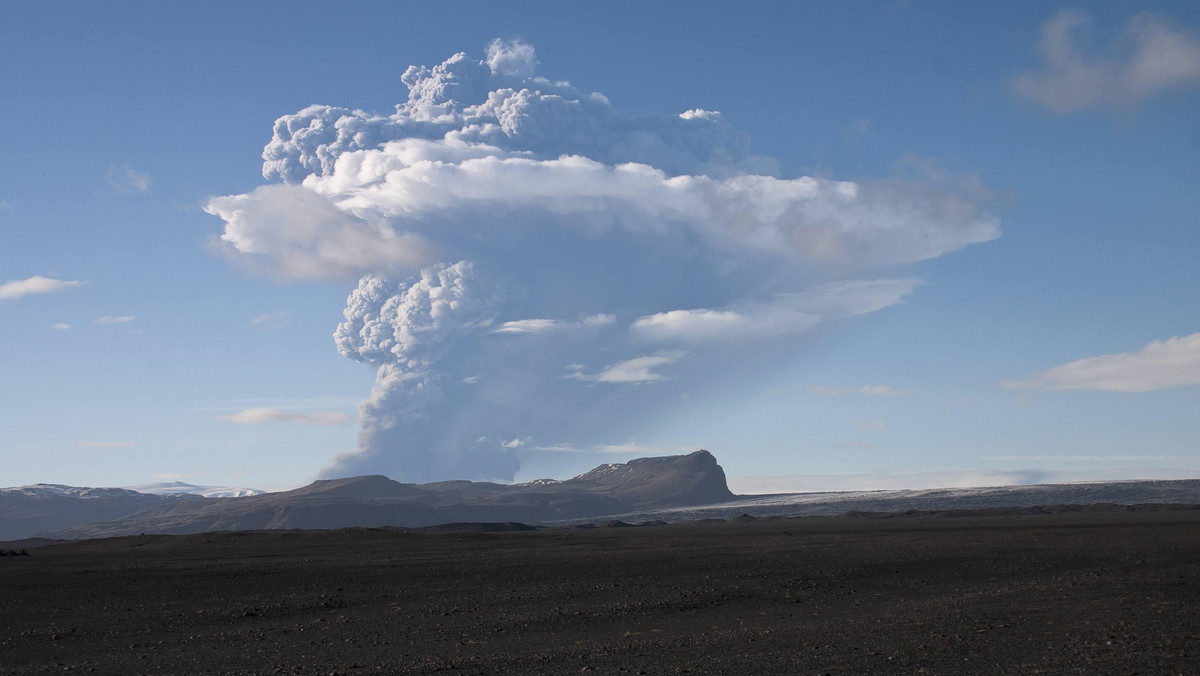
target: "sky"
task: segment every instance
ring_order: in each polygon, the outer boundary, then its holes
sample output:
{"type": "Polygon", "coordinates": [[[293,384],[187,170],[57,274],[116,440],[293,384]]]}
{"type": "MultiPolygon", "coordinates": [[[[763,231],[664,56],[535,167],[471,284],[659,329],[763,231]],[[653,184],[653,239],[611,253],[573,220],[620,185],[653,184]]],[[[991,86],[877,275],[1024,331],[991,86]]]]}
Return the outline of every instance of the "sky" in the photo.
{"type": "Polygon", "coordinates": [[[563,479],[605,462],[710,449],[739,492],[974,485],[1200,476],[1200,4],[1190,2],[970,3],[911,1],[837,3],[343,3],[0,3],[0,399],[0,487],[40,482],[112,487],[166,480],[283,490],[320,478],[381,473],[403,481],[563,479]]]}

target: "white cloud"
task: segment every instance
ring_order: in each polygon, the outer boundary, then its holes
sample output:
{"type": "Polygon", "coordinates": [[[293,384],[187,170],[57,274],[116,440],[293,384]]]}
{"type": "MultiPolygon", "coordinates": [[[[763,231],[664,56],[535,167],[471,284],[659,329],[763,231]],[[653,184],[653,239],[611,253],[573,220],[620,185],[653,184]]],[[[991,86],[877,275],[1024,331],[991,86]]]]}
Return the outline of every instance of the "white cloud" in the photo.
{"type": "Polygon", "coordinates": [[[499,75],[522,78],[528,78],[532,77],[537,64],[534,47],[530,44],[519,41],[503,41],[495,38],[489,45],[487,51],[487,63],[493,73],[499,75]]]}
{"type": "MultiPolygon", "coordinates": [[[[444,216],[454,213],[457,223],[471,224],[504,218],[600,233],[620,229],[653,236],[694,237],[716,251],[858,265],[893,264],[927,259],[1000,236],[997,219],[982,212],[977,197],[950,185],[936,186],[909,179],[851,182],[809,177],[783,179],[760,175],[741,175],[720,179],[702,175],[673,176],[651,165],[635,163],[608,165],[589,157],[568,155],[541,160],[480,145],[409,139],[341,156],[328,175],[306,177],[302,188],[324,197],[322,233],[357,232],[343,223],[359,219],[388,224],[394,236],[452,238],[444,216]]],[[[224,238],[243,252],[289,256],[288,243],[257,224],[274,206],[258,204],[272,195],[259,190],[236,198],[246,216],[236,219],[227,203],[212,200],[208,210],[228,221],[224,238]]]]}
{"type": "Polygon", "coordinates": [[[621,454],[640,457],[675,455],[694,452],[699,449],[693,446],[651,446],[637,443],[633,440],[622,444],[607,444],[595,445],[588,448],[589,452],[598,453],[621,454]]]}
{"type": "Polygon", "coordinates": [[[836,396],[848,394],[859,394],[883,396],[893,396],[910,394],[912,390],[906,389],[900,389],[885,385],[878,385],[868,384],[860,387],[834,387],[822,385],[815,385],[810,387],[810,391],[817,394],[832,396],[836,396]]]}
{"type": "Polygon", "coordinates": [[[531,447],[529,450],[544,452],[580,453],[586,452],[585,450],[574,445],[566,443],[558,443],[560,444],[542,445],[531,447]]]}
{"type": "Polygon", "coordinates": [[[1083,10],[1064,9],[1042,24],[1039,49],[1043,62],[1041,70],[1022,73],[1011,83],[1015,92],[1060,113],[1067,113],[1094,107],[1128,108],[1169,89],[1200,85],[1200,38],[1194,33],[1177,28],[1165,17],[1148,13],[1137,14],[1126,22],[1121,33],[1101,52],[1087,49],[1079,38],[1091,26],[1091,16],[1083,10]]]}
{"type": "Polygon", "coordinates": [[[324,411],[296,412],[264,408],[245,409],[237,413],[220,417],[231,422],[242,425],[253,425],[276,422],[320,426],[333,426],[344,425],[350,422],[353,417],[347,413],[335,411],[324,411]]]}
{"type": "Polygon", "coordinates": [[[830,282],[801,292],[780,294],[780,301],[821,316],[823,320],[842,319],[870,313],[902,302],[904,297],[912,293],[924,281],[914,278],[874,279],[830,282]]]}
{"type": "Polygon", "coordinates": [[[588,328],[596,328],[610,325],[616,322],[615,316],[607,314],[596,314],[585,317],[578,322],[550,319],[530,319],[505,322],[491,332],[498,334],[515,334],[520,335],[539,334],[588,328]]]}
{"type": "Polygon", "coordinates": [[[227,221],[219,246],[227,253],[248,265],[286,279],[342,279],[356,277],[368,271],[385,272],[395,269],[415,269],[433,261],[433,250],[428,242],[416,235],[398,232],[389,224],[368,222],[340,209],[323,196],[299,186],[274,185],[260,187],[249,194],[211,198],[204,210],[227,221]]]}
{"type": "Polygon", "coordinates": [[[63,331],[68,330],[72,328],[70,324],[64,322],[60,322],[52,325],[51,329],[52,328],[56,330],[63,331]]]}
{"type": "Polygon", "coordinates": [[[613,325],[616,321],[616,317],[610,314],[599,313],[584,317],[580,322],[583,327],[592,328],[613,325]]]}
{"type": "Polygon", "coordinates": [[[17,299],[31,295],[53,293],[80,286],[84,283],[79,281],[62,280],[40,276],[35,276],[22,280],[11,280],[0,284],[0,301],[17,299]]]}
{"type": "Polygon", "coordinates": [[[869,420],[855,422],[854,426],[859,429],[866,430],[872,430],[883,429],[888,426],[886,422],[878,416],[869,420]]]}
{"type": "Polygon", "coordinates": [[[269,328],[277,328],[284,325],[291,314],[289,311],[272,311],[266,313],[260,314],[252,318],[249,323],[253,326],[261,326],[269,328]]]}
{"type": "Polygon", "coordinates": [[[661,341],[702,342],[707,340],[792,335],[804,333],[822,322],[869,313],[900,302],[920,284],[920,280],[907,278],[901,279],[858,280],[827,283],[802,292],[779,293],[766,302],[743,302],[722,310],[702,309],[676,310],[640,317],[631,325],[631,331],[640,338],[661,341]]]}
{"type": "Polygon", "coordinates": [[[1086,390],[1117,392],[1143,392],[1189,386],[1200,385],[1200,333],[1152,341],[1137,352],[1113,354],[1082,359],[1048,369],[1027,381],[1010,381],[1003,384],[1007,388],[1031,388],[1055,391],[1086,390]]]}
{"type": "Polygon", "coordinates": [[[360,397],[349,395],[331,395],[327,396],[299,397],[246,397],[234,399],[216,406],[206,407],[198,407],[194,410],[203,412],[224,411],[232,407],[261,408],[273,408],[287,410],[330,409],[343,408],[356,405],[360,401],[360,397]]]}
{"type": "Polygon", "coordinates": [[[545,319],[528,319],[505,322],[491,333],[506,334],[538,334],[561,330],[569,324],[563,320],[545,319]]]}
{"type": "Polygon", "coordinates": [[[135,320],[137,316],[119,316],[105,315],[95,320],[94,323],[102,325],[124,323],[128,323],[135,320]]]}
{"type": "Polygon", "coordinates": [[[676,455],[690,453],[696,451],[698,447],[690,446],[655,446],[638,444],[634,439],[622,444],[598,444],[582,446],[568,443],[545,445],[530,446],[528,450],[542,452],[616,454],[638,457],[676,455]]]}
{"type": "Polygon", "coordinates": [[[508,441],[503,442],[500,444],[502,448],[513,450],[521,448],[525,446],[530,442],[530,438],[515,438],[508,441]]]}
{"type": "MultiPolygon", "coordinates": [[[[755,332],[758,322],[740,313],[728,310],[693,309],[691,310],[674,310],[638,318],[631,327],[632,331],[647,339],[699,341],[716,337],[726,337],[755,332]]],[[[793,318],[801,331],[816,323],[818,318],[798,313],[793,318]]]]}
{"type": "Polygon", "coordinates": [[[123,193],[147,192],[153,179],[149,174],[135,170],[127,163],[119,165],[113,165],[108,168],[106,175],[108,183],[115,189],[123,193]]]}
{"type": "Polygon", "coordinates": [[[668,380],[668,377],[655,371],[655,369],[674,363],[687,354],[683,351],[671,350],[663,350],[652,355],[637,357],[608,366],[597,374],[587,374],[581,368],[565,375],[564,378],[607,383],[642,383],[668,380]]]}

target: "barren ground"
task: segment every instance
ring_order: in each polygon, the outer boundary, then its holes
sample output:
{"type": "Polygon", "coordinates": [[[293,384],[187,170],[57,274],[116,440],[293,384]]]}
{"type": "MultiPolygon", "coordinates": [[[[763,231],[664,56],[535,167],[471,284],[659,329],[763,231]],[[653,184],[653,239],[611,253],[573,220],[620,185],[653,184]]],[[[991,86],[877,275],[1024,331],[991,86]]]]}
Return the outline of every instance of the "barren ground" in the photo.
{"type": "Polygon", "coordinates": [[[0,674],[76,670],[104,673],[783,673],[1200,674],[1200,511],[1111,511],[1048,515],[873,518],[813,518],[505,534],[418,534],[371,530],[229,533],[188,536],[141,536],[31,548],[28,556],[0,556],[0,674]]]}

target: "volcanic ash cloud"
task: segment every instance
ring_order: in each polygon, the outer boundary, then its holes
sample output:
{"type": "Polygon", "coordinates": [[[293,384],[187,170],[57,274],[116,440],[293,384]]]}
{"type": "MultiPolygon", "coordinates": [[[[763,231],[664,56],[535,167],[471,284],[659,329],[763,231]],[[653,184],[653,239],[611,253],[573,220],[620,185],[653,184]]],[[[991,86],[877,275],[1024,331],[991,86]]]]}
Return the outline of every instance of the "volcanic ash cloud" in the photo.
{"type": "Polygon", "coordinates": [[[480,440],[464,448],[453,445],[440,427],[439,408],[448,405],[439,365],[459,342],[488,327],[494,302],[481,292],[474,266],[468,261],[438,265],[422,270],[417,279],[398,283],[377,276],[365,276],[348,298],[343,321],[333,335],[340,354],[357,361],[378,365],[377,379],[370,395],[359,407],[361,426],[358,452],[339,454],[321,474],[328,476],[345,476],[386,469],[386,473],[415,482],[457,476],[476,478],[512,477],[518,465],[516,459],[497,445],[480,440]]]}
{"type": "Polygon", "coordinates": [[[481,60],[459,53],[435,67],[409,67],[400,78],[410,93],[389,115],[318,104],[278,119],[263,153],[263,176],[273,181],[244,194],[212,198],[205,209],[225,221],[219,245],[232,259],[283,279],[361,279],[334,338],[343,355],[378,367],[375,389],[360,408],[362,427],[358,451],[337,456],[324,474],[380,472],[408,480],[463,478],[511,479],[517,468],[514,449],[584,449],[626,443],[691,390],[722,391],[800,354],[798,337],[818,326],[896,305],[920,285],[915,277],[880,277],[872,270],[930,259],[999,236],[999,221],[983,209],[989,192],[976,180],[931,171],[857,181],[776,176],[774,160],[750,153],[749,139],[718,112],[696,109],[672,115],[622,116],[605,96],[535,75],[537,56],[528,43],[495,41],[481,60]]]}

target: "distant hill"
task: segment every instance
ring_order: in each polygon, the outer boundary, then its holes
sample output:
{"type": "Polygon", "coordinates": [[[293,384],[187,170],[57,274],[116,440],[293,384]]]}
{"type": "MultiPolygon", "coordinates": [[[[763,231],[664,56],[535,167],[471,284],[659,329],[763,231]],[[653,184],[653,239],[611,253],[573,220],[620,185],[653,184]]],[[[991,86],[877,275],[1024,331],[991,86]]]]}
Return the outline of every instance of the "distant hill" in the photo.
{"type": "Polygon", "coordinates": [[[0,489],[0,541],[14,540],[100,521],[116,520],[146,509],[184,502],[190,504],[205,498],[224,498],[263,494],[263,491],[248,488],[201,486],[174,481],[119,488],[100,488],[78,487],[55,484],[38,484],[0,489]]]}
{"type": "Polygon", "coordinates": [[[119,519],[145,509],[174,503],[204,501],[202,497],[190,495],[156,495],[118,488],[85,488],[51,484],[35,484],[28,486],[0,489],[0,540],[13,540],[93,522],[119,519]]]}
{"type": "MultiPolygon", "coordinates": [[[[514,485],[463,481],[405,484],[377,475],[318,481],[292,491],[216,499],[176,494],[135,498],[144,502],[135,511],[60,527],[0,536],[6,540],[53,532],[53,537],[76,539],[147,533],[180,534],[228,530],[289,529],[322,529],[355,526],[374,527],[385,526],[418,527],[457,522],[512,522],[537,523],[554,520],[595,517],[625,512],[721,503],[735,498],[726,485],[725,474],[711,453],[702,450],[687,455],[639,459],[623,464],[605,465],[566,481],[543,480],[514,485]]],[[[80,505],[70,505],[78,517],[80,505]]]]}

